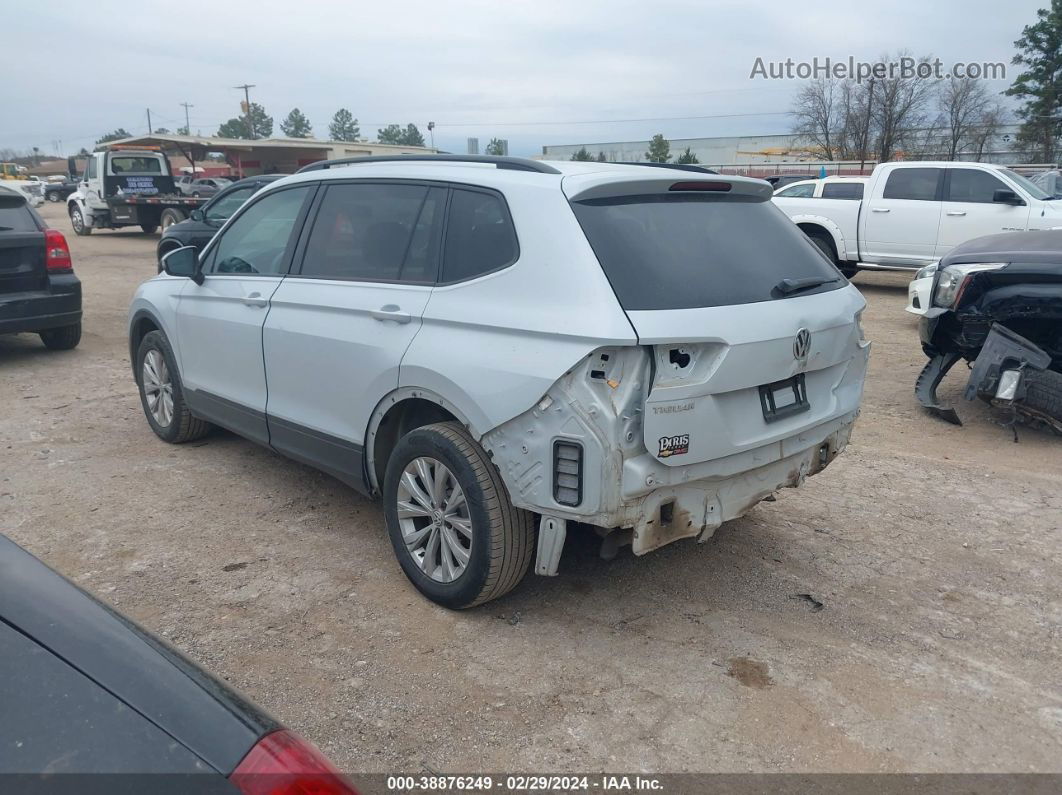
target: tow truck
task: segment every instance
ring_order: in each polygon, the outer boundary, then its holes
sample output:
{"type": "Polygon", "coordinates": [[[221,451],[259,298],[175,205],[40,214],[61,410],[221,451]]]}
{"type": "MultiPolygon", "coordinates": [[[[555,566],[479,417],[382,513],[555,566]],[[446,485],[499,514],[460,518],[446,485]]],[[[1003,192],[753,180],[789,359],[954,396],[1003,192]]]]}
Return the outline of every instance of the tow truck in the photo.
{"type": "Polygon", "coordinates": [[[137,225],[146,234],[154,233],[159,226],[183,221],[192,210],[207,202],[205,198],[183,196],[177,192],[168,158],[158,147],[121,145],[95,152],[90,155],[76,191],[67,198],[68,211],[73,231],[80,236],[90,235],[93,229],[114,229],[137,225]]]}

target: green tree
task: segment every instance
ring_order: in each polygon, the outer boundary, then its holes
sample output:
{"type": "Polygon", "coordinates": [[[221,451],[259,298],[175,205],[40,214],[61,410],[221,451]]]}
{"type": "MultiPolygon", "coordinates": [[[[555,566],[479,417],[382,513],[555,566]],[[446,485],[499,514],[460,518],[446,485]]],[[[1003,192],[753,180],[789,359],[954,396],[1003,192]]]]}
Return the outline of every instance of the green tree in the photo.
{"type": "Polygon", "coordinates": [[[171,133],[169,129],[164,127],[159,127],[154,129],[154,134],[166,135],[170,135],[171,133]]]}
{"type": "Polygon", "coordinates": [[[671,159],[670,150],[670,143],[666,140],[662,134],[658,133],[650,141],[648,150],[645,154],[646,159],[650,162],[661,163],[666,163],[671,159]]]}
{"type": "Polygon", "coordinates": [[[406,146],[424,146],[425,142],[423,137],[416,125],[409,123],[405,129],[401,143],[406,146]]]}
{"type": "Polygon", "coordinates": [[[587,149],[583,146],[571,156],[570,160],[575,161],[592,161],[594,158],[587,149]]]}
{"type": "Polygon", "coordinates": [[[607,162],[606,156],[605,155],[603,151],[599,151],[596,159],[598,163],[599,162],[607,162]]]}
{"type": "Polygon", "coordinates": [[[291,110],[284,120],[281,121],[280,127],[285,136],[293,138],[308,138],[312,137],[312,126],[306,116],[296,107],[291,110]]]}
{"type": "Polygon", "coordinates": [[[1022,99],[1024,103],[1016,112],[1022,123],[1018,136],[1018,143],[1035,147],[1038,162],[1055,162],[1059,152],[1058,138],[1062,132],[1062,95],[1062,0],[1051,0],[1050,9],[1037,10],[1038,22],[1024,28],[1021,37],[1014,44],[1018,51],[1011,63],[1025,67],[1004,94],[1022,99]]]}
{"type": "Polygon", "coordinates": [[[358,125],[358,121],[351,113],[348,109],[341,108],[334,115],[332,120],[329,125],[329,131],[330,139],[336,141],[343,141],[350,142],[357,141],[360,134],[360,129],[358,125]]]}
{"type": "Polygon", "coordinates": [[[237,139],[257,138],[269,138],[273,132],[273,118],[267,114],[263,106],[258,103],[251,103],[249,113],[229,120],[220,126],[216,133],[217,137],[237,139]],[[250,118],[251,128],[248,127],[248,115],[250,118]]]}
{"type": "Polygon", "coordinates": [[[178,127],[175,134],[181,136],[189,136],[190,134],[189,128],[186,126],[178,127]]]}
{"type": "Polygon", "coordinates": [[[698,164],[700,161],[688,146],[681,155],[677,158],[676,163],[681,164],[698,164]]]}
{"type": "Polygon", "coordinates": [[[505,153],[505,146],[501,140],[497,138],[492,138],[485,148],[485,155],[503,156],[505,153]]]}
{"type": "Polygon", "coordinates": [[[377,140],[381,143],[405,146],[424,146],[424,138],[415,124],[409,123],[404,130],[397,124],[391,124],[382,129],[378,129],[378,135],[377,140]]]}
{"type": "Polygon", "coordinates": [[[130,133],[120,127],[115,130],[102,136],[96,140],[96,144],[98,145],[121,139],[132,137],[130,133]]]}

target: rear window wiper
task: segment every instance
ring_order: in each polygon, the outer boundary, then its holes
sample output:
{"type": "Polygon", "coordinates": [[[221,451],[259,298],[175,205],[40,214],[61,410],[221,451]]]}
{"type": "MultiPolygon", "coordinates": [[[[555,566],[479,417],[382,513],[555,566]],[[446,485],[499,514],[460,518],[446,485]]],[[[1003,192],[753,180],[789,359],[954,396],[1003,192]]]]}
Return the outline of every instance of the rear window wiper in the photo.
{"type": "Polygon", "coordinates": [[[783,295],[788,295],[805,290],[840,281],[839,277],[808,277],[797,279],[785,278],[778,283],[774,289],[778,291],[783,295]]]}

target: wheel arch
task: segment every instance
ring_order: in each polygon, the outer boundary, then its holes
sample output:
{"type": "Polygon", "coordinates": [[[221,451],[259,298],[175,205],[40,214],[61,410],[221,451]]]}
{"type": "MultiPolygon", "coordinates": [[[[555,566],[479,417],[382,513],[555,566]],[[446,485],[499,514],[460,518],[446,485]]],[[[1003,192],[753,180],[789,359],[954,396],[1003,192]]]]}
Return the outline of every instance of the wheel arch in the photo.
{"type": "Polygon", "coordinates": [[[136,355],[138,349],[145,336],[152,331],[158,330],[165,334],[163,325],[154,313],[146,309],[139,309],[134,313],[129,322],[129,340],[130,364],[135,378],[137,376],[136,355]]]}
{"type": "Polygon", "coordinates": [[[850,259],[844,235],[839,226],[829,218],[813,215],[799,215],[792,217],[792,221],[807,235],[821,234],[828,238],[833,244],[838,260],[843,262],[850,259]]]}
{"type": "Polygon", "coordinates": [[[402,387],[393,391],[380,400],[370,418],[365,437],[365,461],[366,483],[370,494],[379,494],[390,453],[401,438],[411,430],[437,422],[456,421],[462,424],[477,442],[482,438],[482,430],[476,428],[462,409],[452,401],[434,391],[417,387],[402,387]]]}

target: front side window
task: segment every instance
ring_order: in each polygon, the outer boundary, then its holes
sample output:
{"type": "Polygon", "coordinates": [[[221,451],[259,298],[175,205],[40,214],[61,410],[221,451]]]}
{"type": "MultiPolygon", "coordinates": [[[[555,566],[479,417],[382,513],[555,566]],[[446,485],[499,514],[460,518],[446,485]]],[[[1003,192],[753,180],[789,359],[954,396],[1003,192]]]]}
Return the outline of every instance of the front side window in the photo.
{"type": "Polygon", "coordinates": [[[206,220],[211,223],[220,225],[235,213],[250,197],[257,189],[253,186],[248,186],[226,194],[210,204],[205,213],[206,220]]]}
{"type": "Polygon", "coordinates": [[[938,186],[942,169],[936,168],[899,168],[892,171],[888,176],[883,193],[883,198],[928,201],[936,201],[938,196],[938,186]]]}
{"type": "Polygon", "coordinates": [[[330,185],[319,207],[307,245],[300,274],[310,277],[341,280],[428,283],[434,281],[436,270],[435,241],[446,193],[445,189],[413,184],[347,183],[330,185]]]}
{"type": "Polygon", "coordinates": [[[1003,182],[994,176],[981,170],[957,168],[950,170],[949,188],[946,200],[952,202],[975,203],[992,203],[994,192],[1001,189],[1010,189],[1003,182]]]}
{"type": "Polygon", "coordinates": [[[517,237],[507,208],[501,197],[493,193],[462,189],[454,189],[446,229],[441,282],[448,283],[470,279],[499,269],[513,263],[518,257],[517,237]]]}
{"type": "Polygon", "coordinates": [[[304,202],[313,186],[301,186],[269,193],[243,212],[222,235],[215,246],[211,258],[210,272],[218,274],[246,274],[276,275],[287,271],[287,252],[304,202]]]}
{"type": "Polygon", "coordinates": [[[786,188],[778,192],[778,196],[786,197],[809,198],[814,196],[814,184],[797,184],[786,188]]]}
{"type": "Polygon", "coordinates": [[[97,157],[90,157],[87,162],[85,177],[85,181],[97,178],[97,157]]]}

